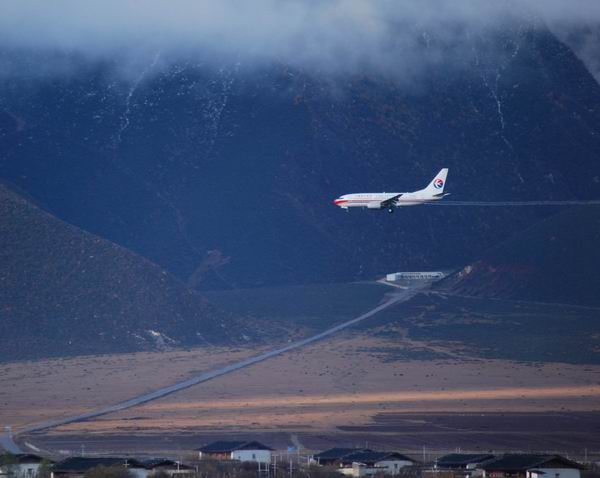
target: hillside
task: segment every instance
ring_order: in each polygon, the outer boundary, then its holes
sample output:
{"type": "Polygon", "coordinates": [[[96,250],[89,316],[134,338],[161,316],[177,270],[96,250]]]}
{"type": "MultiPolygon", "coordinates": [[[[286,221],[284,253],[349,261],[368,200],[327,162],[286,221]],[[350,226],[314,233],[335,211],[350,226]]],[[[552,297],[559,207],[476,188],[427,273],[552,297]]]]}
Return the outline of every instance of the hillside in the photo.
{"type": "Polygon", "coordinates": [[[600,263],[600,207],[580,207],[565,211],[534,225],[484,253],[481,258],[440,283],[440,287],[460,295],[600,306],[598,288],[600,284],[600,273],[597,268],[600,263]]]}
{"type": "Polygon", "coordinates": [[[166,271],[124,248],[65,223],[48,214],[4,186],[0,184],[0,334],[1,339],[0,362],[41,357],[143,350],[158,350],[177,345],[229,344],[242,340],[245,329],[232,315],[221,312],[196,293],[192,292],[166,271]]]}
{"type": "MultiPolygon", "coordinates": [[[[58,217],[130,249],[166,269],[193,288],[215,289],[369,279],[396,270],[463,266],[494,245],[552,213],[549,209],[405,208],[392,215],[375,211],[343,212],[330,203],[337,196],[349,192],[410,190],[424,186],[441,167],[450,167],[447,189],[455,200],[524,200],[600,198],[600,134],[600,86],[570,49],[539,25],[526,24],[468,35],[470,44],[447,47],[447,60],[413,83],[380,73],[333,75],[283,64],[213,63],[200,61],[156,62],[151,58],[126,80],[119,77],[112,62],[59,57],[74,64],[68,75],[47,76],[35,74],[36,56],[27,52],[0,52],[5,63],[22,69],[20,76],[2,78],[0,91],[0,177],[10,180],[58,217]]],[[[425,32],[423,37],[435,43],[435,32],[425,32]]],[[[415,48],[428,49],[428,42],[416,42],[415,48]]]]}

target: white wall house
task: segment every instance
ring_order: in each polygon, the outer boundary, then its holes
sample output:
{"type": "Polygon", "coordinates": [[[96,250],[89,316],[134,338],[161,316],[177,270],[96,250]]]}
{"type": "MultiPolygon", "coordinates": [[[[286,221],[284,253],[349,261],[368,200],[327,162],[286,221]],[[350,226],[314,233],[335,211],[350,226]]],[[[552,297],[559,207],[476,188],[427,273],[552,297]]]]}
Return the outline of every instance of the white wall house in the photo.
{"type": "Polygon", "coordinates": [[[339,470],[341,473],[347,476],[357,477],[372,476],[376,474],[394,475],[399,474],[401,469],[406,466],[411,466],[413,463],[406,464],[406,462],[396,461],[382,461],[371,465],[356,462],[352,463],[351,467],[344,467],[339,470]]]}
{"type": "Polygon", "coordinates": [[[272,452],[271,450],[255,449],[246,449],[242,450],[237,450],[233,451],[231,455],[232,459],[245,462],[249,461],[253,462],[266,463],[271,463],[271,456],[272,452]]]}
{"type": "Polygon", "coordinates": [[[580,470],[584,469],[583,465],[558,455],[511,454],[507,454],[495,460],[486,463],[481,466],[484,478],[580,478],[580,470]]]}
{"type": "Polygon", "coordinates": [[[345,475],[354,477],[371,476],[377,474],[395,475],[400,473],[403,467],[415,465],[414,461],[404,455],[394,452],[361,452],[349,455],[344,457],[340,467],[339,471],[345,475]]]}
{"type": "Polygon", "coordinates": [[[271,463],[273,449],[257,441],[217,441],[204,446],[198,449],[199,453],[199,458],[202,460],[210,459],[217,460],[235,460],[245,462],[254,462],[263,464],[267,464],[271,463]]]}
{"type": "Polygon", "coordinates": [[[436,459],[433,469],[436,471],[451,471],[458,475],[468,478],[479,478],[483,477],[483,470],[479,467],[487,462],[497,459],[495,455],[487,453],[488,454],[474,453],[453,453],[451,454],[445,455],[436,459]]]}
{"type": "Polygon", "coordinates": [[[391,475],[395,475],[399,473],[401,469],[407,466],[411,466],[415,463],[413,461],[403,460],[395,460],[385,460],[379,461],[374,464],[375,469],[383,470],[385,474],[391,475]]]}
{"type": "Polygon", "coordinates": [[[170,476],[187,475],[194,471],[194,467],[182,463],[178,461],[167,459],[150,459],[142,462],[143,465],[146,471],[146,477],[151,477],[157,473],[164,472],[170,476]]]}
{"type": "Polygon", "coordinates": [[[572,468],[537,468],[534,470],[527,470],[527,474],[526,478],[580,478],[580,470],[572,468]]]}
{"type": "Polygon", "coordinates": [[[149,470],[139,461],[134,459],[121,457],[71,457],[54,464],[51,468],[51,478],[83,478],[88,471],[99,466],[112,467],[118,467],[129,470],[132,475],[136,478],[147,478],[149,470]]]}
{"type": "Polygon", "coordinates": [[[14,463],[0,464],[0,477],[23,478],[34,478],[37,476],[40,466],[43,461],[43,458],[36,455],[26,454],[17,454],[12,456],[14,463]]]}
{"type": "Polygon", "coordinates": [[[40,464],[38,463],[25,463],[27,464],[22,464],[4,465],[0,466],[0,477],[23,478],[36,478],[40,464]]]}

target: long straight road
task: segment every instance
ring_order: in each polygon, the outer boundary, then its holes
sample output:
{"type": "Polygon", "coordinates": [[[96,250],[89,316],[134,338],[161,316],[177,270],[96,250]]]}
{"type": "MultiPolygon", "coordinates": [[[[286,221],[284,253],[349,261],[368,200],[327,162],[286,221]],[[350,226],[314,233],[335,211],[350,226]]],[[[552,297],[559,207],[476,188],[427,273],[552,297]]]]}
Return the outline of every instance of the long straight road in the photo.
{"type": "MultiPolygon", "coordinates": [[[[40,422],[16,430],[15,435],[44,430],[101,416],[133,407],[164,397],[168,395],[241,369],[283,354],[289,351],[301,348],[328,337],[356,324],[372,317],[378,313],[394,305],[408,300],[430,284],[425,282],[424,284],[413,288],[403,289],[395,289],[389,296],[388,300],[360,316],[337,325],[317,334],[290,344],[226,366],[200,374],[194,377],[118,403],[77,415],[40,422]]],[[[7,432],[0,436],[0,446],[13,453],[21,452],[20,448],[14,441],[10,433],[7,432]]]]}

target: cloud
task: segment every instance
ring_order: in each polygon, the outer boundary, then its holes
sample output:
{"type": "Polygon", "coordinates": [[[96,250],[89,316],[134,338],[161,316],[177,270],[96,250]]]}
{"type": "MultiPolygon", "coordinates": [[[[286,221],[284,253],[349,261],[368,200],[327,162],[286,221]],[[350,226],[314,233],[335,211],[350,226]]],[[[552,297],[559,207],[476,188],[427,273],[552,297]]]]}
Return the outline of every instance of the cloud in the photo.
{"type": "Polygon", "coordinates": [[[3,0],[0,18],[0,46],[10,49],[74,53],[93,58],[120,58],[129,62],[161,52],[162,61],[183,57],[199,60],[209,58],[235,58],[248,62],[279,61],[306,66],[347,70],[375,68],[410,72],[423,63],[434,61],[444,56],[432,48],[427,57],[415,53],[423,40],[422,32],[433,34],[438,45],[459,44],[466,32],[498,27],[505,22],[541,20],[558,29],[572,29],[584,22],[600,22],[600,3],[596,0],[386,0],[55,0],[3,0]]]}

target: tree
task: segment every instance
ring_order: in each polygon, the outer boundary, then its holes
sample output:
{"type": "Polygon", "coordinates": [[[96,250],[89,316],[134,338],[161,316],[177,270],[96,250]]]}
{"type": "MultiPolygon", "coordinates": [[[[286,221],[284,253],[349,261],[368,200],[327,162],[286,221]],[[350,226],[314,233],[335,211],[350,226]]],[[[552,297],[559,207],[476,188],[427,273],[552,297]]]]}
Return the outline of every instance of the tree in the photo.
{"type": "Polygon", "coordinates": [[[13,454],[9,452],[5,452],[4,454],[0,455],[0,465],[4,466],[5,465],[12,465],[17,464],[17,459],[13,454]]]}
{"type": "Polygon", "coordinates": [[[37,473],[37,478],[49,478],[51,470],[50,469],[52,462],[49,460],[44,458],[40,464],[37,473]]]}
{"type": "Polygon", "coordinates": [[[9,452],[5,452],[4,454],[0,455],[0,466],[8,477],[15,476],[16,466],[18,462],[17,458],[13,454],[9,452]]]}

